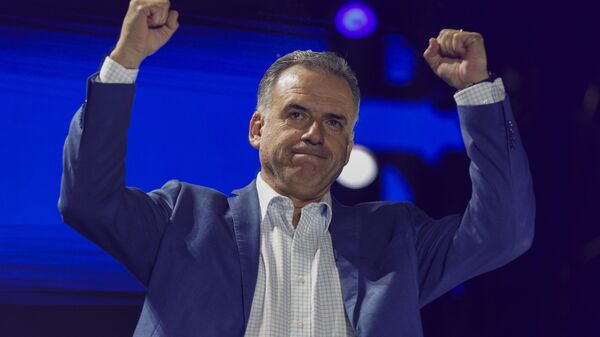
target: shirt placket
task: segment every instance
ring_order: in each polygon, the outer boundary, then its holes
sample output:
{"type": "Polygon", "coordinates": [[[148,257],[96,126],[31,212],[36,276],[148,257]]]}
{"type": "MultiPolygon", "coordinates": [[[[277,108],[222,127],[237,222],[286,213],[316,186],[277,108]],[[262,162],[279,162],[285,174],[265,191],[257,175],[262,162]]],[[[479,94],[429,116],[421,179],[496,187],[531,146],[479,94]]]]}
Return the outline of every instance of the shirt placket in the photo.
{"type": "Polygon", "coordinates": [[[316,248],[316,242],[313,231],[315,224],[310,222],[314,218],[309,216],[310,210],[305,209],[298,224],[293,234],[292,242],[291,263],[291,269],[292,273],[291,278],[292,306],[292,336],[311,336],[312,324],[311,320],[312,314],[312,296],[311,275],[312,263],[316,248]]]}

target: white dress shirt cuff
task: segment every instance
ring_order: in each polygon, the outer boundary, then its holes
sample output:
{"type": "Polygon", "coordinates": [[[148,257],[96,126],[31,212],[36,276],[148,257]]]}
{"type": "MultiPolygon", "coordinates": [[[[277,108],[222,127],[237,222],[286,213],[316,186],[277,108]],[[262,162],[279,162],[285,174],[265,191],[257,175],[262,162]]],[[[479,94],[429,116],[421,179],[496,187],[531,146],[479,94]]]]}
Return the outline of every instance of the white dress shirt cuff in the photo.
{"type": "Polygon", "coordinates": [[[480,105],[497,103],[505,99],[505,89],[501,78],[497,78],[494,82],[483,82],[464,89],[457,92],[454,96],[457,105],[461,106],[480,105]]]}
{"type": "Polygon", "coordinates": [[[139,69],[128,69],[124,67],[107,56],[104,61],[99,74],[98,81],[104,83],[113,83],[130,84],[134,83],[137,77],[139,69]]]}

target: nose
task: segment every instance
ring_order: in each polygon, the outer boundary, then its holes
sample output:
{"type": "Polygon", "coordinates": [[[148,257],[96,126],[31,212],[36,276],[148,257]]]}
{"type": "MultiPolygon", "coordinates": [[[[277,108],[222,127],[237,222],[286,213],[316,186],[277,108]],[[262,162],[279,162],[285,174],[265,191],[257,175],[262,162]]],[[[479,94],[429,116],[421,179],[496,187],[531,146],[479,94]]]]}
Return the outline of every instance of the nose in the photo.
{"type": "Polygon", "coordinates": [[[323,143],[323,134],[321,126],[318,121],[315,120],[310,126],[303,134],[301,138],[301,140],[312,144],[313,145],[319,145],[323,143]]]}

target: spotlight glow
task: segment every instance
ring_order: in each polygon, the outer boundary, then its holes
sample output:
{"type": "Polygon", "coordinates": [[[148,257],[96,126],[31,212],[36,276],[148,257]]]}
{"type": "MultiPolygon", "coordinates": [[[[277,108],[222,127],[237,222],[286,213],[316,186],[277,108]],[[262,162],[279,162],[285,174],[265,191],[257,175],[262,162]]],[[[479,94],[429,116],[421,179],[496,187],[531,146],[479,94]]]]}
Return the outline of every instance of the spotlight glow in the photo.
{"type": "Polygon", "coordinates": [[[366,187],[374,181],[378,172],[378,165],[372,153],[365,147],[358,145],[354,145],[350,155],[349,162],[344,168],[337,180],[340,184],[348,188],[359,189],[366,187]]]}
{"type": "Polygon", "coordinates": [[[361,3],[350,3],[339,10],[336,15],[335,22],[336,29],[343,35],[350,38],[357,39],[365,37],[374,32],[377,26],[377,18],[373,11],[367,6],[361,3]]]}
{"type": "Polygon", "coordinates": [[[385,74],[386,78],[390,84],[401,86],[405,86],[409,84],[414,77],[417,62],[415,56],[416,54],[412,47],[408,44],[405,38],[399,35],[387,35],[385,39],[384,55],[385,59],[385,74]]]}

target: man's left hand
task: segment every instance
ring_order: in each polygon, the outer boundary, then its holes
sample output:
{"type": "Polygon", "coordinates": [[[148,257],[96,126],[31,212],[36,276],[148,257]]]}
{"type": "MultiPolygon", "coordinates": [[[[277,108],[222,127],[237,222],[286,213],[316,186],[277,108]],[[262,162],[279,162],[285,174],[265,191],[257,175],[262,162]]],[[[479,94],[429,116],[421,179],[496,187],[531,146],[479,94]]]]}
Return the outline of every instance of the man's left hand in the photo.
{"type": "Polygon", "coordinates": [[[471,84],[484,80],[489,77],[487,66],[487,60],[483,38],[479,33],[450,29],[443,29],[439,34],[437,38],[430,38],[428,47],[423,55],[435,74],[441,78],[451,86],[459,90],[463,89],[471,84]]]}

